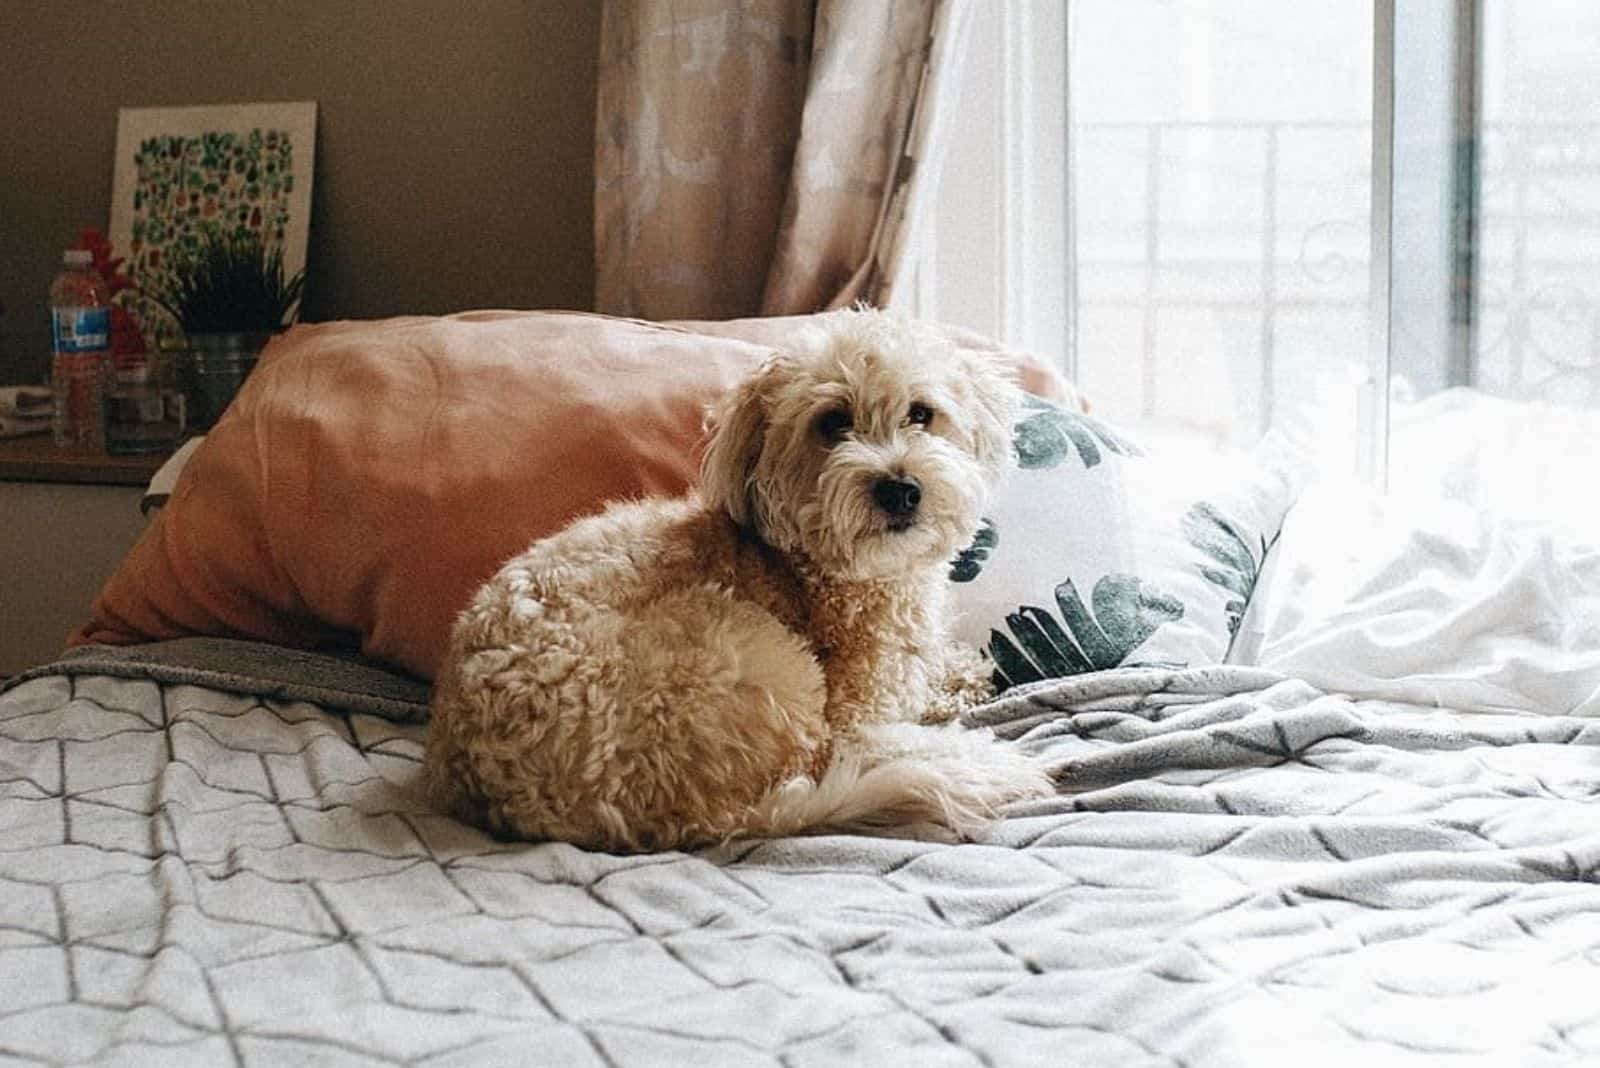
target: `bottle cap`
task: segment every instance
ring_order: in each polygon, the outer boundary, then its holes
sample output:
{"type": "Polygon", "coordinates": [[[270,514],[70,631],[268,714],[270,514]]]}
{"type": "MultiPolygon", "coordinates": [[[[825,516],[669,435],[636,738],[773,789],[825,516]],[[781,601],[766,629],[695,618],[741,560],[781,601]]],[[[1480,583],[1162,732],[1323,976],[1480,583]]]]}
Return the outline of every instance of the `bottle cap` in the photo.
{"type": "Polygon", "coordinates": [[[93,260],[92,254],[89,250],[81,249],[67,249],[63,255],[63,265],[77,267],[89,266],[93,260]]]}

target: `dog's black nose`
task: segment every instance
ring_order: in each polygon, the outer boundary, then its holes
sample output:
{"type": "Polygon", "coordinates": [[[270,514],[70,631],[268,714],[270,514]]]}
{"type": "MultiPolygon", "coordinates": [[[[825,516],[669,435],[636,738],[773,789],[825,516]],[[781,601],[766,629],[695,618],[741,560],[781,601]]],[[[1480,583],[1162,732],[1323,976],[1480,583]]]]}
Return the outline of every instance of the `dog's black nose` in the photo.
{"type": "Polygon", "coordinates": [[[921,500],[920,484],[913,479],[883,478],[876,482],[873,488],[873,498],[878,507],[891,517],[898,518],[907,518],[914,514],[921,500]]]}

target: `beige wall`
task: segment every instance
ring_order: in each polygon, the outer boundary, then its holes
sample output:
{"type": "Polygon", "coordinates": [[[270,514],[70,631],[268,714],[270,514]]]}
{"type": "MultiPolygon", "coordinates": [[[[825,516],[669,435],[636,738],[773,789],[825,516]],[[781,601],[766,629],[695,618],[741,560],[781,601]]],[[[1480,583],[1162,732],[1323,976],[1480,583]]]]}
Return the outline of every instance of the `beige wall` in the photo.
{"type": "Polygon", "coordinates": [[[446,312],[477,307],[591,307],[593,298],[592,207],[595,70],[599,20],[597,0],[472,0],[448,3],[405,0],[146,0],[123,3],[0,1],[0,384],[41,380],[47,368],[46,288],[64,247],[86,226],[107,230],[117,108],[314,99],[319,105],[316,169],[304,317],[309,320],[446,312]]]}

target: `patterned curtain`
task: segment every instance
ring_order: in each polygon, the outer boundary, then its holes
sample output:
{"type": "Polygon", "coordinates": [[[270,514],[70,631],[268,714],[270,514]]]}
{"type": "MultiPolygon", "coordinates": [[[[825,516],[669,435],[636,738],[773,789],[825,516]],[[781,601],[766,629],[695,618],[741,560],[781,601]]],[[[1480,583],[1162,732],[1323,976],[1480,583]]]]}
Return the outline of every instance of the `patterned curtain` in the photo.
{"type": "Polygon", "coordinates": [[[715,319],[810,312],[861,301],[887,306],[905,263],[905,251],[936,177],[958,84],[971,0],[607,0],[603,15],[596,157],[597,308],[602,312],[653,319],[715,319]]]}

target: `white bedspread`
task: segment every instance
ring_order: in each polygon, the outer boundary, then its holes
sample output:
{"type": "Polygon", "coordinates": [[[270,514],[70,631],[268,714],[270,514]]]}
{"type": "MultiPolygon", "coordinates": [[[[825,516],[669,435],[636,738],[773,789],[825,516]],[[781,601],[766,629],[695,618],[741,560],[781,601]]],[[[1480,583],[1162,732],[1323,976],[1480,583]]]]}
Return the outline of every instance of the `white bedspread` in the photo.
{"type": "Polygon", "coordinates": [[[0,696],[0,1061],[33,1064],[530,1064],[620,1066],[1048,1065],[1231,1068],[1330,1065],[1579,1066],[1600,1057],[1599,724],[1557,716],[1468,716],[1350,701],[1255,668],[1122,669],[1043,684],[973,714],[1061,766],[1068,792],[1017,811],[982,843],[957,845],[841,835],[747,843],[696,853],[616,858],[559,845],[497,842],[425,808],[412,789],[424,727],[307,704],[132,677],[42,674],[0,696]]]}
{"type": "Polygon", "coordinates": [[[1324,486],[1309,491],[1291,512],[1243,626],[1232,658],[1302,678],[1322,688],[1354,695],[1466,710],[1600,715],[1600,550],[1570,541],[1545,525],[1474,510],[1459,502],[1382,502],[1367,494],[1324,486]]]}
{"type": "Polygon", "coordinates": [[[1353,696],[1465,710],[1580,715],[1600,714],[1600,483],[1584,471],[1600,453],[1600,415],[1518,405],[1462,391],[1434,397],[1400,419],[1393,446],[1389,494],[1383,496],[1350,484],[1327,481],[1312,485],[1293,509],[1262,578],[1229,660],[1266,667],[1353,696]]]}

